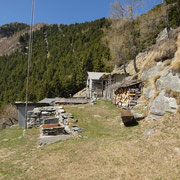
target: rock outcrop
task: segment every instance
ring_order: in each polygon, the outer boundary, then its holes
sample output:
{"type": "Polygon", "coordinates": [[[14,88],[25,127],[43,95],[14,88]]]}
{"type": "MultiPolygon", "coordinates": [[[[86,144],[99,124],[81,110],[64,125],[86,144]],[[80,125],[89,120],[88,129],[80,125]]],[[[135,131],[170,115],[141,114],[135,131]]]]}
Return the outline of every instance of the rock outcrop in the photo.
{"type": "MultiPolygon", "coordinates": [[[[11,26],[9,27],[5,27],[8,25],[4,25],[3,27],[0,27],[0,56],[7,55],[9,55],[16,51],[21,49],[21,44],[20,46],[19,40],[20,36],[22,36],[29,32],[29,30],[28,25],[24,25],[24,28],[15,28],[18,30],[12,30],[11,26]],[[9,28],[9,30],[7,29],[9,28]]],[[[33,31],[37,31],[38,30],[46,24],[41,23],[39,24],[34,25],[33,30],[33,31]]],[[[19,23],[14,23],[14,24],[18,26],[19,23]]]]}
{"type": "Polygon", "coordinates": [[[171,71],[167,71],[157,80],[156,84],[159,92],[160,91],[161,91],[168,88],[169,89],[171,89],[173,91],[180,92],[180,78],[178,73],[174,74],[171,71]]]}
{"type": "Polygon", "coordinates": [[[154,76],[158,75],[160,73],[164,70],[164,64],[162,62],[158,62],[156,65],[149,69],[143,71],[142,74],[142,79],[143,81],[149,79],[154,76]]]}
{"type": "Polygon", "coordinates": [[[129,63],[127,67],[127,71],[129,75],[133,78],[136,76],[139,80],[143,80],[144,84],[142,95],[139,101],[144,101],[145,106],[134,107],[133,113],[137,118],[145,115],[148,117],[145,119],[158,119],[163,117],[167,113],[171,114],[173,113],[177,113],[180,106],[180,99],[179,101],[180,95],[180,28],[175,30],[171,30],[170,37],[168,40],[166,29],[158,36],[157,40],[157,44],[152,47],[149,51],[142,54],[140,54],[136,57],[138,65],[140,72],[136,74],[133,70],[133,61],[129,63]],[[166,93],[169,92],[169,95],[166,93]]]}
{"type": "Polygon", "coordinates": [[[176,113],[178,106],[176,102],[176,99],[172,97],[166,97],[165,94],[164,90],[162,91],[161,91],[159,95],[152,101],[152,104],[150,108],[150,114],[153,118],[157,119],[162,117],[163,116],[167,113],[176,113]]]}

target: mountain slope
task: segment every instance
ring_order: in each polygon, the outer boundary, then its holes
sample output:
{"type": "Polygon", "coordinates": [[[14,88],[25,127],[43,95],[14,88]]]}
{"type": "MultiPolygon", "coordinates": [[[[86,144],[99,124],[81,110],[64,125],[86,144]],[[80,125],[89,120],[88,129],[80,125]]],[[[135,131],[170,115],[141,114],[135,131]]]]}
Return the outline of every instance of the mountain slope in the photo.
{"type": "MultiPolygon", "coordinates": [[[[21,23],[10,23],[12,24],[7,24],[0,27],[0,56],[6,55],[10,55],[16,51],[22,48],[19,42],[19,37],[29,32],[29,26],[25,24],[21,23]]],[[[40,29],[40,28],[45,25],[41,23],[40,24],[36,24],[33,28],[33,31],[36,31],[40,29]]]]}

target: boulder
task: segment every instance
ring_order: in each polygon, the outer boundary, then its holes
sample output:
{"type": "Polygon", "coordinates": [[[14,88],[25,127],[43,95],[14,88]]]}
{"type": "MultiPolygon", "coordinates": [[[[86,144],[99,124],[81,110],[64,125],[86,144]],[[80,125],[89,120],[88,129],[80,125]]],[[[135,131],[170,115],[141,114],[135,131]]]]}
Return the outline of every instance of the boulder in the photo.
{"type": "Polygon", "coordinates": [[[73,118],[73,115],[70,113],[62,113],[62,117],[66,119],[71,118],[73,118]]]}
{"type": "Polygon", "coordinates": [[[153,130],[151,129],[146,129],[144,133],[146,135],[151,135],[153,132],[153,130]]]}
{"type": "Polygon", "coordinates": [[[160,34],[159,32],[158,38],[157,36],[156,41],[157,43],[167,38],[168,37],[167,28],[165,28],[160,34]]]}
{"type": "Polygon", "coordinates": [[[165,96],[165,92],[163,91],[161,91],[159,95],[152,101],[152,105],[150,109],[150,112],[153,118],[157,119],[161,117],[167,113],[174,113],[176,112],[178,107],[176,102],[175,98],[170,97],[170,98],[165,96]]]}
{"type": "Polygon", "coordinates": [[[145,115],[143,114],[137,113],[133,113],[134,119],[136,120],[140,120],[145,118],[145,115]]]}
{"type": "Polygon", "coordinates": [[[154,91],[153,86],[151,86],[149,87],[143,91],[143,95],[147,98],[150,99],[154,96],[155,90],[154,91]]]}
{"type": "Polygon", "coordinates": [[[64,129],[67,134],[72,134],[72,131],[70,127],[69,126],[65,126],[65,128],[64,129]]]}
{"type": "Polygon", "coordinates": [[[94,118],[101,118],[101,116],[99,115],[93,115],[94,118]]]}
{"type": "Polygon", "coordinates": [[[72,133],[74,134],[83,132],[85,130],[83,128],[75,127],[72,128],[72,133]]]}
{"type": "Polygon", "coordinates": [[[159,61],[156,65],[149,69],[143,71],[142,76],[142,80],[146,80],[161,73],[163,71],[164,67],[164,63],[160,62],[159,61]]]}
{"type": "Polygon", "coordinates": [[[131,111],[134,117],[134,119],[138,121],[139,120],[141,120],[145,118],[145,115],[144,114],[139,112],[138,110],[134,109],[131,110],[131,111]]]}
{"type": "Polygon", "coordinates": [[[168,71],[164,73],[156,82],[157,87],[159,91],[160,91],[166,88],[171,89],[173,91],[180,92],[180,79],[178,74],[176,73],[174,76],[172,72],[168,72],[168,71]]]}

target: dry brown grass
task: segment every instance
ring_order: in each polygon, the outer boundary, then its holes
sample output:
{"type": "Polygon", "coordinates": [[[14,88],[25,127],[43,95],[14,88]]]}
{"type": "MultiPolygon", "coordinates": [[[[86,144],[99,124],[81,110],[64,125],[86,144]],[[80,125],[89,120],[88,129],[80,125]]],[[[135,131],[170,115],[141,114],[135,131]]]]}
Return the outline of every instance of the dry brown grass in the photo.
{"type": "Polygon", "coordinates": [[[154,46],[150,51],[146,57],[146,60],[142,66],[142,69],[143,71],[152,67],[157,64],[156,63],[156,62],[168,60],[173,58],[177,49],[176,41],[173,39],[167,40],[167,39],[163,41],[162,41],[154,46]]]}
{"type": "Polygon", "coordinates": [[[180,106],[179,106],[177,111],[180,117],[180,106]]]}
{"type": "Polygon", "coordinates": [[[151,78],[147,81],[146,86],[153,85],[155,91],[153,96],[152,99],[154,99],[159,95],[159,91],[158,91],[156,83],[157,81],[161,76],[160,74],[157,75],[151,78]]]}
{"type": "Polygon", "coordinates": [[[172,63],[172,68],[173,72],[178,73],[180,72],[180,61],[176,61],[172,63]]]}
{"type": "Polygon", "coordinates": [[[156,90],[152,98],[153,99],[155,99],[159,94],[158,90],[157,92],[156,90]]]}
{"type": "Polygon", "coordinates": [[[175,53],[177,50],[176,41],[173,39],[167,39],[163,41],[162,41],[154,47],[154,53],[153,60],[157,62],[162,61],[169,59],[172,59],[174,57],[175,53]]]}
{"type": "Polygon", "coordinates": [[[152,79],[153,85],[156,92],[157,90],[157,88],[156,81],[162,76],[158,74],[159,75],[154,76],[152,79]]]}
{"type": "Polygon", "coordinates": [[[154,58],[156,54],[156,51],[155,53],[154,48],[151,48],[151,49],[147,55],[145,56],[145,60],[144,61],[141,65],[140,70],[138,74],[138,78],[141,79],[143,72],[150,69],[155,66],[156,66],[157,62],[153,60],[155,59],[154,58]]]}
{"type": "Polygon", "coordinates": [[[178,105],[180,105],[180,93],[179,92],[173,91],[170,89],[165,89],[165,95],[168,97],[174,97],[175,98],[178,105]]]}
{"type": "Polygon", "coordinates": [[[172,60],[170,59],[168,59],[164,61],[164,66],[167,67],[165,66],[170,66],[172,62],[172,60]]]}
{"type": "Polygon", "coordinates": [[[157,62],[153,61],[154,53],[154,51],[151,50],[146,57],[146,59],[144,63],[142,65],[140,73],[141,72],[145,70],[149,69],[155,65],[157,64],[155,63],[157,62]]]}

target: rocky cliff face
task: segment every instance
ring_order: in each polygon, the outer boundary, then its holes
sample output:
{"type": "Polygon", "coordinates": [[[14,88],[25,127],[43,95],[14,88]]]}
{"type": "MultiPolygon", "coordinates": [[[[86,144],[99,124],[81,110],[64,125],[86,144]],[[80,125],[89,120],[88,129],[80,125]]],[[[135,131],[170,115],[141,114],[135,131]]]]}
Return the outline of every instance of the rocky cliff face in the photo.
{"type": "MultiPolygon", "coordinates": [[[[4,25],[0,27],[0,56],[5,55],[9,55],[16,51],[17,50],[21,48],[19,41],[20,36],[24,35],[24,34],[29,32],[29,26],[25,24],[21,23],[12,23],[10,24],[4,25]]],[[[39,30],[44,25],[42,22],[41,24],[37,24],[33,27],[33,31],[39,30]]]]}
{"type": "Polygon", "coordinates": [[[28,28],[28,25],[27,25],[23,23],[20,23],[17,22],[13,23],[7,24],[0,26],[0,38],[4,38],[5,37],[7,38],[15,34],[15,33],[25,29],[28,28]]]}
{"type": "Polygon", "coordinates": [[[130,62],[127,67],[127,72],[131,75],[127,78],[131,79],[136,78],[143,80],[144,83],[143,94],[139,101],[142,102],[134,108],[134,112],[144,114],[146,117],[146,119],[158,119],[162,118],[165,114],[176,114],[180,113],[180,28],[171,31],[169,40],[164,30],[157,39],[157,43],[148,51],[141,53],[137,56],[137,66],[140,70],[139,73],[135,73],[133,65],[133,61],[130,62]]]}

